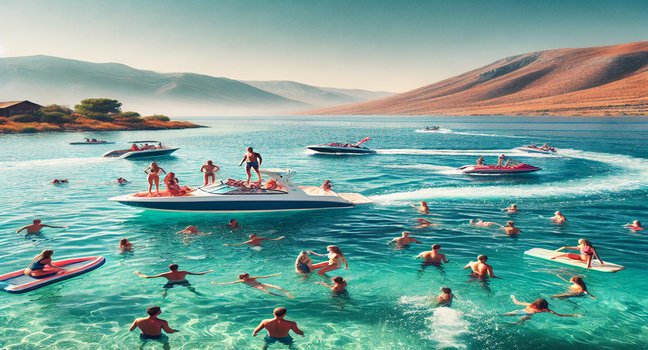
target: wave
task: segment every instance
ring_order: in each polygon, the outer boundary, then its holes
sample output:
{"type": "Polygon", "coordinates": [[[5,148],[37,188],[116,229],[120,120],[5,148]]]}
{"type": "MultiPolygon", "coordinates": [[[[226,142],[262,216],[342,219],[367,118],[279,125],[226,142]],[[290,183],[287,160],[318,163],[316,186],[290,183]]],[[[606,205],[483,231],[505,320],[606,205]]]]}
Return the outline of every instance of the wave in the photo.
{"type": "Polygon", "coordinates": [[[453,156],[499,156],[500,154],[504,154],[510,157],[526,158],[555,157],[557,156],[552,154],[532,153],[526,152],[515,149],[468,150],[460,149],[376,149],[377,154],[396,155],[430,155],[453,156]]]}
{"type": "Polygon", "coordinates": [[[564,149],[560,151],[562,156],[604,163],[622,170],[612,175],[579,179],[540,185],[514,185],[480,186],[448,187],[426,188],[413,191],[371,196],[370,198],[376,203],[387,204],[394,202],[433,199],[472,199],[562,197],[578,196],[620,192],[640,189],[648,186],[648,160],[621,155],[582,151],[570,149],[564,149]]]}
{"type": "Polygon", "coordinates": [[[512,135],[491,134],[487,133],[476,133],[464,131],[455,131],[451,129],[441,128],[435,131],[430,131],[423,129],[418,129],[414,131],[421,133],[453,134],[458,135],[475,136],[492,137],[505,138],[514,138],[519,139],[528,138],[528,137],[512,135]]]}
{"type": "Polygon", "coordinates": [[[454,175],[463,174],[460,170],[454,167],[437,165],[429,164],[417,164],[413,165],[389,165],[385,167],[396,169],[402,169],[423,170],[428,171],[440,174],[450,175],[454,175]]]}

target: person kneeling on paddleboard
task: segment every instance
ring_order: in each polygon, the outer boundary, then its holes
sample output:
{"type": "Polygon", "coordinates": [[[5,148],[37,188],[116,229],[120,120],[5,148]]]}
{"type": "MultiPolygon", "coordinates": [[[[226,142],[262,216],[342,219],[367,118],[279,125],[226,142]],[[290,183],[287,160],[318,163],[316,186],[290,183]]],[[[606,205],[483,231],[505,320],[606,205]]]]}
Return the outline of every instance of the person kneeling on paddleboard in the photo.
{"type": "Polygon", "coordinates": [[[52,265],[52,258],[54,251],[52,250],[43,250],[40,254],[35,257],[34,258],[28,268],[24,269],[24,274],[36,278],[43,277],[56,274],[67,270],[52,265]]]}

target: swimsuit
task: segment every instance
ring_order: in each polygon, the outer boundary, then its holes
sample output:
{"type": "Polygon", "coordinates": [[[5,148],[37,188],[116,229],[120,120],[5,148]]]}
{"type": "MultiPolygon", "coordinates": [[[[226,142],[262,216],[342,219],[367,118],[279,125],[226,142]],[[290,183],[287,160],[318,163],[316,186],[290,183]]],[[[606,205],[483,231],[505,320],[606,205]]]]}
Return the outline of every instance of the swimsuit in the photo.
{"type": "Polygon", "coordinates": [[[276,341],[285,345],[292,345],[293,341],[293,338],[289,335],[285,337],[276,337],[266,336],[264,339],[267,344],[274,344],[276,341]]]}
{"type": "Polygon", "coordinates": [[[256,161],[252,162],[246,162],[246,167],[247,169],[254,168],[256,170],[258,170],[259,166],[258,162],[256,161]]]}
{"type": "Polygon", "coordinates": [[[510,313],[511,314],[522,316],[531,316],[535,314],[533,313],[529,313],[524,309],[520,309],[522,310],[517,310],[510,313]]]}
{"type": "Polygon", "coordinates": [[[140,339],[145,340],[159,340],[163,338],[163,336],[162,334],[153,336],[149,335],[147,335],[140,333],[140,339]]]}
{"type": "Polygon", "coordinates": [[[177,285],[185,287],[191,286],[189,281],[185,279],[186,280],[174,281],[169,281],[162,287],[165,288],[172,288],[177,285]]]}
{"type": "Polygon", "coordinates": [[[29,269],[33,271],[42,270],[43,270],[46,265],[41,263],[41,260],[37,261],[34,261],[30,264],[29,269]]]}
{"type": "Polygon", "coordinates": [[[592,247],[588,246],[586,246],[580,249],[581,254],[582,254],[586,255],[591,256],[593,255],[593,251],[592,247]]]}
{"type": "Polygon", "coordinates": [[[310,267],[306,264],[302,262],[299,262],[297,265],[298,270],[299,270],[303,273],[310,273],[311,271],[310,267]]]}

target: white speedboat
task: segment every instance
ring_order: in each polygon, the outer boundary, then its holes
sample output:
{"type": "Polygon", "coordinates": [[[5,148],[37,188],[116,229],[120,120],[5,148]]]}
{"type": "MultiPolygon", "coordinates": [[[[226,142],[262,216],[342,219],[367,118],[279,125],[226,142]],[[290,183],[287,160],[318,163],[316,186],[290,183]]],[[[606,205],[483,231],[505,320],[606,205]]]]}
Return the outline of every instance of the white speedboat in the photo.
{"type": "Polygon", "coordinates": [[[371,139],[367,137],[362,140],[356,143],[333,143],[307,146],[307,148],[318,153],[329,154],[369,154],[376,153],[375,151],[366,147],[360,146],[371,139]]]}
{"type": "Polygon", "coordinates": [[[554,147],[548,145],[540,147],[535,145],[527,145],[525,146],[517,147],[517,150],[530,153],[552,154],[556,154],[558,150],[554,147]]]}
{"type": "Polygon", "coordinates": [[[89,145],[108,144],[114,144],[115,142],[103,140],[91,139],[86,138],[85,141],[73,142],[68,143],[71,145],[89,145]]]}
{"type": "Polygon", "coordinates": [[[425,128],[421,129],[414,130],[417,132],[437,132],[440,130],[440,126],[431,126],[433,127],[426,126],[425,128]]]}
{"type": "Polygon", "coordinates": [[[359,193],[338,193],[331,191],[326,191],[316,186],[297,186],[290,180],[295,173],[287,169],[267,169],[260,172],[272,179],[267,182],[265,187],[258,188],[241,186],[238,180],[236,185],[230,181],[215,184],[195,189],[182,196],[171,196],[164,193],[160,196],[148,196],[147,192],[114,197],[109,199],[127,205],[152,210],[188,212],[258,212],[327,209],[349,208],[359,204],[368,204],[372,201],[359,193]]]}
{"type": "Polygon", "coordinates": [[[179,147],[170,147],[162,145],[160,141],[131,141],[132,147],[128,149],[115,150],[104,153],[101,157],[106,157],[128,159],[134,159],[156,157],[169,155],[179,149],[179,147]]]}

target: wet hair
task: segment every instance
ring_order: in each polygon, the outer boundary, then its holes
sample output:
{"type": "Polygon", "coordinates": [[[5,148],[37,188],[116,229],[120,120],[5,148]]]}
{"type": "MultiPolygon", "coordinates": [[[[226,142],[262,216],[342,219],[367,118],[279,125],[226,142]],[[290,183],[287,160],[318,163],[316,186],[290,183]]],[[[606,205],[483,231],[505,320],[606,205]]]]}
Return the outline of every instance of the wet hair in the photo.
{"type": "Polygon", "coordinates": [[[448,294],[452,293],[452,292],[451,288],[447,287],[442,287],[441,290],[444,294],[448,294]]]}
{"type": "Polygon", "coordinates": [[[488,257],[485,255],[479,255],[477,258],[478,261],[487,261],[488,257]]]}
{"type": "Polygon", "coordinates": [[[124,244],[128,243],[128,239],[124,238],[120,240],[120,244],[124,244]]]}
{"type": "Polygon", "coordinates": [[[237,221],[235,220],[237,219],[230,219],[229,222],[231,224],[237,221]]]}
{"type": "Polygon", "coordinates": [[[478,222],[478,220],[476,219],[470,219],[469,222],[470,224],[474,224],[478,222]]]}
{"type": "Polygon", "coordinates": [[[212,160],[208,160],[207,163],[207,164],[212,165],[213,164],[212,160]]]}
{"type": "Polygon", "coordinates": [[[531,307],[535,309],[548,309],[549,305],[546,299],[540,298],[531,303],[530,306],[531,307]]]}
{"type": "Polygon", "coordinates": [[[252,147],[248,147],[247,150],[249,152],[253,152],[253,148],[252,147]]]}
{"type": "Polygon", "coordinates": [[[512,203],[511,208],[517,208],[517,204],[513,204],[512,203]]]}
{"type": "Polygon", "coordinates": [[[245,277],[249,277],[249,274],[248,273],[244,273],[242,274],[241,274],[237,277],[240,279],[244,279],[245,277]]]}
{"type": "Polygon", "coordinates": [[[33,224],[38,224],[42,222],[40,219],[35,219],[34,221],[33,219],[33,224]]]}
{"type": "Polygon", "coordinates": [[[412,234],[408,231],[404,231],[403,230],[402,235],[407,235],[412,234]]]}
{"type": "Polygon", "coordinates": [[[149,316],[153,316],[158,314],[161,312],[161,308],[158,306],[151,306],[153,307],[149,307],[146,312],[149,316]]]}
{"type": "Polygon", "coordinates": [[[41,253],[34,257],[33,261],[39,261],[43,259],[49,258],[53,255],[54,251],[52,250],[43,250],[41,253]]]}
{"type": "Polygon", "coordinates": [[[273,314],[278,317],[284,316],[287,312],[287,309],[284,307],[278,307],[273,310],[273,314]]]}
{"type": "Polygon", "coordinates": [[[421,201],[421,206],[428,206],[427,202],[423,201],[421,201]]]}
{"type": "Polygon", "coordinates": [[[592,247],[593,249],[593,246],[589,240],[585,239],[579,239],[578,243],[581,244],[583,244],[589,247],[592,247]]]}
{"type": "Polygon", "coordinates": [[[337,276],[333,278],[333,281],[337,283],[340,283],[345,282],[343,277],[339,276],[337,276]]]}
{"type": "Polygon", "coordinates": [[[581,277],[577,276],[573,276],[570,280],[572,282],[576,284],[580,287],[581,287],[583,291],[587,291],[587,289],[586,285],[584,281],[581,277]]]}
{"type": "Polygon", "coordinates": [[[437,250],[441,248],[441,245],[439,244],[435,244],[430,247],[434,250],[437,250]]]}
{"type": "Polygon", "coordinates": [[[641,222],[638,220],[634,220],[633,223],[634,225],[641,226],[641,222]]]}
{"type": "Polygon", "coordinates": [[[559,211],[557,211],[553,214],[556,215],[561,215],[563,214],[559,211]]]}
{"type": "Polygon", "coordinates": [[[338,247],[334,245],[330,245],[326,247],[334,253],[341,255],[343,255],[343,254],[339,247],[338,247]]]}
{"type": "Polygon", "coordinates": [[[169,267],[170,270],[174,271],[178,269],[180,267],[176,264],[170,264],[169,267]]]}

